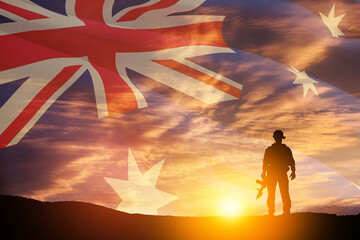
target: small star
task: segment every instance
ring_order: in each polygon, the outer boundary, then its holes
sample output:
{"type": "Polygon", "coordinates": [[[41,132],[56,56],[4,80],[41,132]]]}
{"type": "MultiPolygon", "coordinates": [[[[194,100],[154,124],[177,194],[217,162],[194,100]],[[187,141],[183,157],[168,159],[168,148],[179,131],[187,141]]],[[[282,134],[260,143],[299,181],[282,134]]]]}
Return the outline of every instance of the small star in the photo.
{"type": "Polygon", "coordinates": [[[316,95],[317,96],[319,96],[317,90],[314,85],[314,83],[318,83],[319,82],[311,78],[307,75],[305,71],[300,72],[292,66],[291,67],[292,69],[289,68],[287,69],[296,75],[296,78],[293,84],[303,84],[303,90],[304,90],[303,94],[303,98],[304,100],[310,88],[316,95]]]}
{"type": "Polygon", "coordinates": [[[118,205],[117,210],[132,213],[140,213],[145,214],[158,215],[157,209],[177,199],[177,197],[157,189],[156,186],[157,180],[162,167],[165,160],[160,161],[145,173],[142,174],[134,158],[130,149],[129,148],[128,163],[128,181],[124,180],[109,178],[105,178],[105,179],[119,196],[123,201],[118,205]]]}
{"type": "Polygon", "coordinates": [[[345,36],[343,32],[338,28],[338,25],[342,19],[345,15],[345,13],[336,17],[335,16],[334,14],[335,10],[335,4],[334,4],[331,9],[328,16],[327,17],[320,12],[319,12],[323,22],[329,29],[330,30],[333,37],[337,38],[340,36],[345,36]]]}

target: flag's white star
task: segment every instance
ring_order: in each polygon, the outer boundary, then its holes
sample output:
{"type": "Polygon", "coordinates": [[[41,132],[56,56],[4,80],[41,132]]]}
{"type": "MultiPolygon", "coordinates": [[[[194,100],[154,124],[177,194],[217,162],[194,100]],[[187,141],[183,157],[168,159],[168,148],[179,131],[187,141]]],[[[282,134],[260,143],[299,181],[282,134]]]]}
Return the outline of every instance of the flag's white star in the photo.
{"type": "Polygon", "coordinates": [[[123,201],[118,205],[117,210],[118,210],[130,213],[137,213],[157,215],[158,214],[157,209],[177,199],[178,197],[159,190],[156,187],[157,180],[162,167],[165,160],[160,161],[145,173],[142,174],[134,158],[130,149],[129,148],[128,163],[128,181],[124,180],[109,178],[105,178],[105,179],[119,196],[123,201]]]}
{"type": "Polygon", "coordinates": [[[338,28],[338,25],[342,19],[345,15],[345,13],[336,17],[335,16],[334,14],[335,10],[335,4],[334,4],[331,9],[328,16],[327,17],[323,14],[320,12],[319,12],[323,22],[329,29],[330,30],[333,37],[337,38],[340,36],[345,36],[343,32],[338,28]]]}
{"type": "Polygon", "coordinates": [[[302,84],[303,86],[303,99],[305,98],[307,94],[309,89],[310,89],[318,96],[319,96],[317,90],[314,85],[314,83],[318,83],[319,82],[311,78],[307,75],[305,71],[300,72],[292,66],[290,67],[293,69],[288,68],[289,71],[293,72],[296,76],[296,78],[293,84],[302,84]]]}
{"type": "Polygon", "coordinates": [[[359,184],[357,185],[358,184],[354,184],[360,191],[360,181],[359,179],[359,184]]]}

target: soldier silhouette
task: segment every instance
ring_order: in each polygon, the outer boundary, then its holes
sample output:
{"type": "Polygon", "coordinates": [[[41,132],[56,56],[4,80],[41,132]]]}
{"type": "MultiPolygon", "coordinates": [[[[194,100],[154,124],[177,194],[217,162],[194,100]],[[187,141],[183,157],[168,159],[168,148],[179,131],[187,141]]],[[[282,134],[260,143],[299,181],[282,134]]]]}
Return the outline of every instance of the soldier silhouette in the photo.
{"type": "Polygon", "coordinates": [[[291,172],[290,179],[292,180],[296,178],[295,169],[295,162],[292,154],[291,149],[284,144],[282,144],[282,139],[286,138],[281,130],[276,130],[273,134],[273,138],[275,139],[275,143],[271,146],[267,148],[264,155],[263,164],[263,171],[261,177],[266,180],[267,185],[268,189],[268,196],[267,200],[268,212],[269,216],[273,216],[275,211],[275,192],[277,183],[279,183],[279,186],[283,204],[283,214],[285,215],[290,214],[291,202],[289,191],[289,181],[287,173],[290,168],[291,172]]]}

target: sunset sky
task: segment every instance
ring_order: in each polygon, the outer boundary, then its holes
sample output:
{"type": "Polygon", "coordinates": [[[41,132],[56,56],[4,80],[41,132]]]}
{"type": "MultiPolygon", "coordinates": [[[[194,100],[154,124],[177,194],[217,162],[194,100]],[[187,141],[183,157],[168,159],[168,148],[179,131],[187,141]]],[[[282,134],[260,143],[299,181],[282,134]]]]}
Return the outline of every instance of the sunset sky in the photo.
{"type": "MultiPolygon", "coordinates": [[[[293,212],[314,211],[341,214],[358,214],[360,210],[360,24],[360,1],[285,1],[261,1],[209,0],[193,10],[182,14],[191,15],[209,15],[226,16],[222,25],[222,33],[225,44],[235,52],[209,54],[186,59],[240,84],[243,88],[240,99],[211,104],[207,104],[129,69],[126,74],[146,100],[148,107],[98,119],[93,85],[89,71],[85,72],[73,85],[58,98],[18,144],[0,149],[0,193],[24,196],[46,201],[66,201],[71,200],[89,202],[116,209],[122,200],[105,178],[128,180],[136,170],[128,171],[129,148],[141,172],[144,174],[165,158],[156,183],[156,188],[161,191],[173,195],[175,200],[157,209],[159,214],[194,216],[224,215],[223,202],[237,202],[239,215],[267,214],[266,191],[260,199],[255,201],[259,185],[254,182],[260,177],[264,150],[273,143],[272,134],[275,129],[282,129],[286,137],[284,143],[292,149],[296,165],[297,178],[289,183],[293,212]],[[321,19],[319,12],[327,16],[335,2],[335,16],[346,14],[338,27],[346,35],[335,38],[321,19]],[[305,70],[314,83],[318,95],[310,88],[305,96],[302,84],[293,84],[297,76],[290,70],[292,66],[301,72],[305,70]]],[[[26,79],[0,85],[0,107],[4,104],[26,79]]],[[[282,206],[280,195],[277,191],[276,204],[277,213],[281,213],[282,206]]],[[[127,6],[116,1],[112,12],[117,12],[127,6]]],[[[138,4],[148,1],[137,1],[138,4]]]]}

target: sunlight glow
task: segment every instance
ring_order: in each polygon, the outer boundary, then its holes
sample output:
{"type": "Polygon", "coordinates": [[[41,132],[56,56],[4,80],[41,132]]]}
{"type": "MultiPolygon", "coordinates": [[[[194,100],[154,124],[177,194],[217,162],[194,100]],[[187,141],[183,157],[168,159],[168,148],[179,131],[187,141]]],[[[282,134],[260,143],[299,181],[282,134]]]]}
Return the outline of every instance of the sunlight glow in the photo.
{"type": "Polygon", "coordinates": [[[232,199],[222,199],[219,204],[219,210],[221,215],[230,217],[239,215],[241,210],[241,203],[238,201],[240,200],[232,199]]]}

